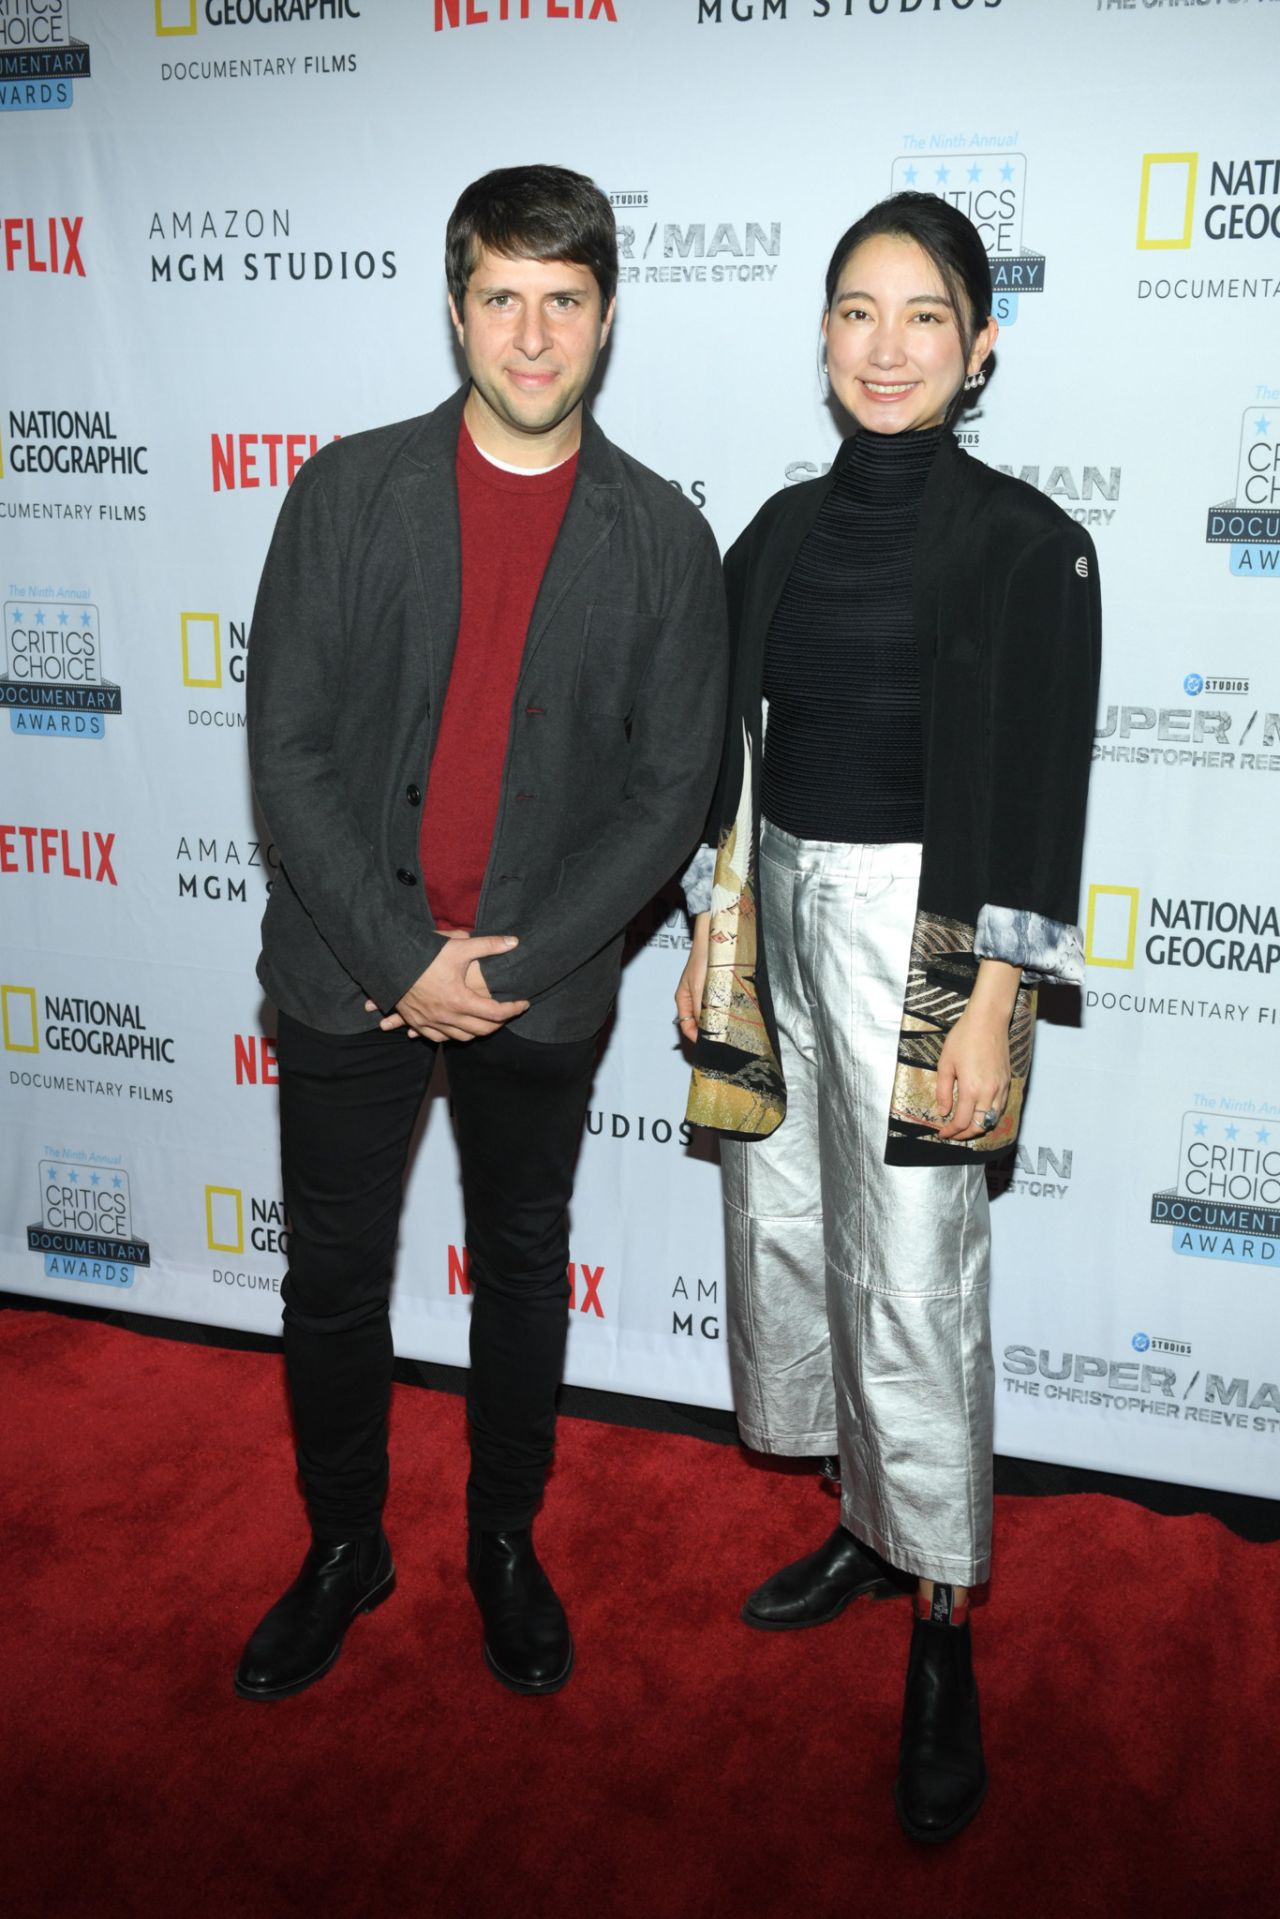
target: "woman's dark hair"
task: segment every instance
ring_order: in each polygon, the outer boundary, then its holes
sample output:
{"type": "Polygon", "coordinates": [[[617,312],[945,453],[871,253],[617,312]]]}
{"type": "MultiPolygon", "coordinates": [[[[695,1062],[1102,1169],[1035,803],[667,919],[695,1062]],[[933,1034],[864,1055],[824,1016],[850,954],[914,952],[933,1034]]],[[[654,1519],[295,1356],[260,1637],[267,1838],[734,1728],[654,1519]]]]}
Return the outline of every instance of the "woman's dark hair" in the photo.
{"type": "MultiPolygon", "coordinates": [[[[840,275],[850,254],[865,241],[882,235],[914,241],[936,267],[958,320],[966,365],[977,333],[992,313],[994,299],[990,265],[975,225],[954,206],[932,194],[904,191],[875,204],[841,236],[832,255],[825,282],[825,305],[829,311],[838,292],[840,275]]],[[[946,414],[949,425],[967,401],[963,385],[946,414]]],[[[994,356],[988,356],[987,373],[993,369],[994,356]]]]}
{"type": "Polygon", "coordinates": [[[608,200],[588,177],[558,166],[533,165],[492,170],[464,189],[447,223],[445,258],[447,287],[461,315],[465,291],[481,248],[509,258],[562,261],[588,268],[597,280],[603,311],[614,297],[618,274],[616,222],[608,200]]]}

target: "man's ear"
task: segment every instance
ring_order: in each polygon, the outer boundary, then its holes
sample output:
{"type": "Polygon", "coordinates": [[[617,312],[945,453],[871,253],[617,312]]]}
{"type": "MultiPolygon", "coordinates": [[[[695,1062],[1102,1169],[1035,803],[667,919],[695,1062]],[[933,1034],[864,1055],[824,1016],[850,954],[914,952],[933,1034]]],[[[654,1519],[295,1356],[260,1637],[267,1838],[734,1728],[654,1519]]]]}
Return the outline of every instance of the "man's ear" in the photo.
{"type": "Polygon", "coordinates": [[[448,293],[448,304],[451,320],[460,344],[463,342],[464,324],[459,312],[452,293],[448,293]]]}
{"type": "Polygon", "coordinates": [[[614,320],[616,305],[616,294],[610,301],[601,323],[601,348],[607,340],[614,320]]]}

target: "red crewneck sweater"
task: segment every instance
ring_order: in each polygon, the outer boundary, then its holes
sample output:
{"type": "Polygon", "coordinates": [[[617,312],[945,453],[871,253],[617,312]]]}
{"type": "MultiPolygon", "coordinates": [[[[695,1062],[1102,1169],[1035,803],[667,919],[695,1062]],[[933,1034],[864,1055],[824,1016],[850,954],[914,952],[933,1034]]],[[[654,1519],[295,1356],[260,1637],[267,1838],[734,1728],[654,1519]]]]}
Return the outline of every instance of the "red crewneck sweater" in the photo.
{"type": "Polygon", "coordinates": [[[548,472],[512,473],[494,465],[477,450],[464,422],[459,433],[456,467],[461,545],[461,606],[456,648],[427,785],[420,827],[420,865],[434,922],[439,930],[472,930],[498,812],[512,707],[531,615],[575,479],[577,454],[548,472]]]}

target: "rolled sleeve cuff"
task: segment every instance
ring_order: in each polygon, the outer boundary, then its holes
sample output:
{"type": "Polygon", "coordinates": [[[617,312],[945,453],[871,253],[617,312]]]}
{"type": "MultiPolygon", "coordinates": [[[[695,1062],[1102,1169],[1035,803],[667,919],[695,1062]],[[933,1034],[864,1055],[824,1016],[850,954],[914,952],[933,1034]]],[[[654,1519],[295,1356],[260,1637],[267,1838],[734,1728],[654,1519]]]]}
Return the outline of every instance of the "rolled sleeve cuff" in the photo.
{"type": "Polygon", "coordinates": [[[1045,980],[1058,980],[1078,985],[1084,982],[1084,960],[1080,927],[1059,922],[1028,911],[984,904],[978,918],[973,948],[977,958],[992,958],[1020,967],[1030,984],[1045,980]]]}
{"type": "Polygon", "coordinates": [[[716,860],[715,848],[704,845],[700,846],[681,877],[681,885],[684,893],[687,911],[691,917],[711,909],[714,873],[716,860]]]}

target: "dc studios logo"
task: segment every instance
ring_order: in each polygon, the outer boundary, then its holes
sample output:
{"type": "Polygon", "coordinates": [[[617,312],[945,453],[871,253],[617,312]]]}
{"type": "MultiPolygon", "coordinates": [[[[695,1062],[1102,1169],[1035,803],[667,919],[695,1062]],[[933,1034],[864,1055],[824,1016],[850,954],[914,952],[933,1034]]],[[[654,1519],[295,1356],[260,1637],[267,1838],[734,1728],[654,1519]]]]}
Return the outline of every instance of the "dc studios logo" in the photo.
{"type": "Polygon", "coordinates": [[[70,109],[74,102],[74,81],[91,77],[90,46],[73,36],[69,16],[70,0],[5,0],[0,9],[0,112],[70,109]]]}
{"type": "MultiPolygon", "coordinates": [[[[1234,497],[1208,509],[1205,540],[1210,544],[1230,547],[1230,573],[1238,578],[1280,579],[1280,407],[1258,404],[1247,408],[1241,416],[1234,497]]],[[[1272,389],[1258,389],[1264,395],[1272,389]]]]}
{"type": "Polygon", "coordinates": [[[72,600],[29,597],[5,601],[0,659],[0,704],[9,710],[10,731],[21,736],[65,740],[100,740],[105,737],[107,720],[122,713],[121,687],[103,677],[99,608],[86,595],[72,600]]]}
{"type": "Polygon", "coordinates": [[[1023,228],[1027,191],[1027,161],[1023,154],[1002,148],[961,149],[958,137],[914,138],[907,136],[909,151],[892,162],[891,191],[928,192],[956,206],[977,227],[990,263],[995,298],[994,315],[1004,328],[1016,322],[1021,296],[1044,292],[1046,257],[1026,245],[1023,228]]]}
{"type": "Polygon", "coordinates": [[[74,1160],[65,1157],[39,1161],[40,1217],[27,1230],[28,1250],[43,1255],[45,1276],[127,1289],[133,1286],[136,1268],[150,1266],[150,1247],[134,1229],[129,1177],[121,1162],[97,1157],[74,1160]]]}
{"type": "Polygon", "coordinates": [[[1232,1101],[1233,1112],[1189,1111],[1182,1114],[1176,1184],[1152,1194],[1150,1224],[1171,1228],[1173,1252],[1180,1256],[1275,1268],[1280,1267],[1280,1127],[1266,1117],[1278,1109],[1232,1101]]]}

